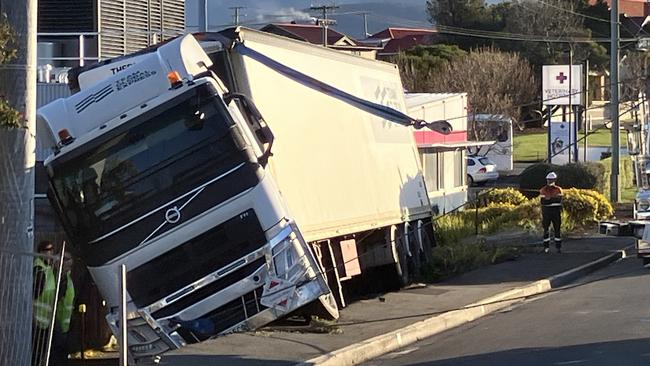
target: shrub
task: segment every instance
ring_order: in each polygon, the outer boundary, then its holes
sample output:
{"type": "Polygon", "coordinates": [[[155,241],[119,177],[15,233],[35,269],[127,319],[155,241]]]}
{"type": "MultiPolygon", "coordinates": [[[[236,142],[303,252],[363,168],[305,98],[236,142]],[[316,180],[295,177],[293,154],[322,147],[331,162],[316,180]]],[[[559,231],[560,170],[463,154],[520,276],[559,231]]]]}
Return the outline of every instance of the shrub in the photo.
{"type": "Polygon", "coordinates": [[[526,197],[522,193],[517,190],[513,188],[498,188],[489,190],[482,194],[480,200],[485,204],[483,205],[498,203],[503,203],[515,205],[520,205],[526,201],[526,197]]]}
{"type": "Polygon", "coordinates": [[[490,246],[479,243],[457,243],[452,245],[435,247],[433,248],[432,257],[432,261],[425,267],[424,272],[425,277],[431,281],[440,280],[453,275],[462,273],[489,264],[493,264],[513,259],[519,254],[516,248],[500,246],[490,246]]]}
{"type": "Polygon", "coordinates": [[[594,199],[597,204],[596,219],[600,220],[609,218],[614,214],[614,210],[611,204],[607,198],[601,193],[593,190],[581,190],[581,193],[594,199]]]}
{"type": "Polygon", "coordinates": [[[558,166],[545,163],[532,164],[520,174],[519,179],[520,187],[526,197],[530,198],[538,196],[537,191],[546,184],[545,178],[549,171],[554,171],[558,174],[557,184],[564,188],[597,189],[599,185],[604,185],[603,180],[601,170],[595,163],[587,165],[580,163],[573,163],[562,166],[558,166]]]}
{"type": "Polygon", "coordinates": [[[573,222],[579,225],[583,225],[589,222],[596,221],[598,218],[598,211],[599,205],[598,201],[588,194],[584,194],[584,190],[580,190],[573,188],[564,190],[563,208],[573,222]]]}
{"type": "Polygon", "coordinates": [[[605,179],[606,172],[607,170],[603,162],[599,161],[591,161],[583,164],[589,173],[595,177],[596,177],[596,185],[592,188],[601,193],[605,193],[606,184],[605,179]]]}

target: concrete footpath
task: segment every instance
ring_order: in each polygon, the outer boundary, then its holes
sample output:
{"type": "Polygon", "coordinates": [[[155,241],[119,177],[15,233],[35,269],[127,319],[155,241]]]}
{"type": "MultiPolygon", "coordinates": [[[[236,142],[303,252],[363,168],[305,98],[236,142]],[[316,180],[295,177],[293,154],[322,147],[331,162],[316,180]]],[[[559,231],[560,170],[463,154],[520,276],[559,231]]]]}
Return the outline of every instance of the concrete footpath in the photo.
{"type": "Polygon", "coordinates": [[[553,251],[545,255],[536,250],[526,250],[515,260],[482,268],[443,282],[387,294],[366,300],[357,301],[341,311],[341,318],[331,332],[318,334],[312,332],[265,330],[252,333],[236,334],[189,346],[166,355],[161,359],[160,365],[291,365],[295,364],[316,365],[353,365],[394,350],[421,339],[465,323],[522,300],[523,297],[545,292],[564,285],[590,272],[601,268],[625,255],[624,248],[630,254],[634,239],[625,238],[594,236],[594,237],[565,241],[562,255],[553,251]]]}

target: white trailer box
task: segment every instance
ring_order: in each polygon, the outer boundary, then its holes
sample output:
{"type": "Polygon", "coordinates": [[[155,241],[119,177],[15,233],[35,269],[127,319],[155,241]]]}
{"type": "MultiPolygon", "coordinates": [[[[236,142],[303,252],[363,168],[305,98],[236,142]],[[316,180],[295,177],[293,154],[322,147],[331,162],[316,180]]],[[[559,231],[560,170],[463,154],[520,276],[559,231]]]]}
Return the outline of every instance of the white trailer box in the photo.
{"type": "MultiPolygon", "coordinates": [[[[251,97],[276,136],[270,166],[283,197],[308,242],[360,232],[418,219],[430,217],[430,208],[411,129],[372,115],[337,99],[303,85],[283,75],[252,58],[233,52],[232,61],[239,89],[251,97]]],[[[245,46],[284,65],[355,96],[406,112],[403,89],[396,65],[367,59],[253,30],[238,28],[239,38],[245,46]]]]}

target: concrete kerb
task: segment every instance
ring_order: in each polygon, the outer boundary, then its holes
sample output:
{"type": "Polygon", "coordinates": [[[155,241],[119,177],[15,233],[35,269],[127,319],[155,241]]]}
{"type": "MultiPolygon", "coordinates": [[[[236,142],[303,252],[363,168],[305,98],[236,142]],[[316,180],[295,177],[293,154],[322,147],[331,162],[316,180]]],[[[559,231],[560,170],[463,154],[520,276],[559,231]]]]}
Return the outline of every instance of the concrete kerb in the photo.
{"type": "Polygon", "coordinates": [[[328,353],[301,363],[296,364],[296,366],[318,365],[323,366],[338,365],[355,365],[367,361],[411,344],[423,339],[475,320],[482,317],[522,301],[531,296],[544,293],[564,285],[590,273],[626,256],[626,252],[634,247],[630,246],[584,265],[538,281],[533,282],[525,286],[517,287],[468,305],[461,309],[449,311],[415,323],[402,328],[328,353]]]}

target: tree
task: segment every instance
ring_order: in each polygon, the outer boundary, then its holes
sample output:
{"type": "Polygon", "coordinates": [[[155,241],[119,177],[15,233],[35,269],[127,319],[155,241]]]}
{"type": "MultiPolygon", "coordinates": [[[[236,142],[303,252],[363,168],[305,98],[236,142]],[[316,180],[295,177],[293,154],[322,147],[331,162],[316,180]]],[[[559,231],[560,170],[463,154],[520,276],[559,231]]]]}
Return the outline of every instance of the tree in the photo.
{"type": "MultiPolygon", "coordinates": [[[[0,19],[0,65],[2,65],[12,61],[16,56],[16,50],[14,46],[15,35],[10,25],[5,21],[0,19]]],[[[21,124],[21,120],[19,112],[12,108],[7,99],[4,95],[0,95],[0,128],[5,127],[19,127],[21,124]]]]}
{"type": "Polygon", "coordinates": [[[465,51],[461,50],[458,46],[454,45],[439,44],[431,46],[416,46],[406,51],[402,51],[390,61],[398,65],[404,86],[404,88],[411,92],[425,92],[430,78],[436,72],[448,62],[466,55],[465,51]]]}
{"type": "Polygon", "coordinates": [[[648,93],[647,87],[648,85],[648,65],[650,61],[650,57],[647,52],[638,52],[632,51],[627,53],[621,63],[620,74],[621,85],[620,100],[623,101],[638,101],[640,93],[648,93]]]}
{"type": "MultiPolygon", "coordinates": [[[[493,6],[488,6],[484,0],[427,0],[426,4],[430,22],[437,25],[477,30],[498,31],[504,28],[503,17],[505,11],[509,5],[506,3],[493,6]]],[[[468,50],[473,48],[494,44],[489,39],[447,34],[444,37],[445,42],[459,45],[464,49],[468,50]]]]}
{"type": "MultiPolygon", "coordinates": [[[[566,54],[570,46],[574,50],[575,60],[583,61],[588,58],[593,66],[603,68],[607,66],[606,48],[595,43],[570,44],[554,42],[560,39],[575,37],[591,37],[592,29],[603,33],[603,26],[608,26],[608,22],[600,22],[592,18],[607,20],[609,12],[601,0],[591,7],[586,0],[516,0],[500,2],[496,4],[487,5],[484,0],[427,0],[427,10],[431,22],[438,25],[464,28],[470,32],[483,31],[501,32],[506,39],[488,39],[480,37],[446,35],[445,42],[457,44],[462,48],[468,50],[487,45],[506,51],[520,52],[536,67],[549,63],[566,62],[566,54]],[[509,38],[519,38],[523,36],[537,36],[534,41],[523,41],[509,38]],[[589,13],[590,18],[582,16],[580,12],[589,13]]],[[[598,33],[597,37],[608,37],[598,33]]]]}
{"type": "MultiPolygon", "coordinates": [[[[540,89],[531,65],[517,53],[502,52],[493,48],[483,48],[468,53],[467,55],[451,61],[446,64],[429,79],[427,91],[432,92],[467,92],[469,106],[473,113],[479,113],[500,114],[512,117],[515,121],[519,120],[523,106],[536,99],[540,89]]],[[[487,131],[478,127],[470,121],[470,132],[475,139],[482,139],[487,131]]]]}

